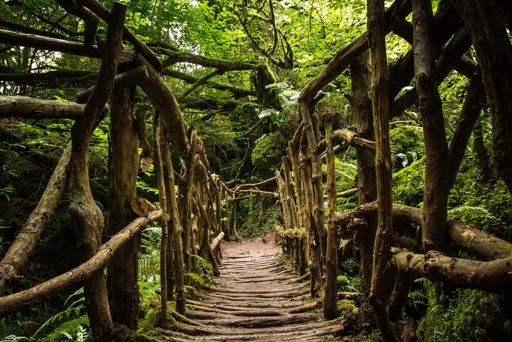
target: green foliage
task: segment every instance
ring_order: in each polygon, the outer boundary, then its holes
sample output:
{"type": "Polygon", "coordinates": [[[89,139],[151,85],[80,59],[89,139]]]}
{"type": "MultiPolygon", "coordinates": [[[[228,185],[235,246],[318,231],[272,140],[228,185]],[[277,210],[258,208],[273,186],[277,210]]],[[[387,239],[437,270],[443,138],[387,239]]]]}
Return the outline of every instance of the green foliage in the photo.
{"type": "Polygon", "coordinates": [[[237,230],[241,238],[247,238],[264,236],[273,229],[274,226],[280,222],[281,214],[281,209],[280,205],[270,204],[274,200],[264,197],[253,195],[248,198],[240,200],[237,215],[237,230]]]}
{"type": "Polygon", "coordinates": [[[55,341],[66,335],[73,335],[85,337],[88,335],[86,327],[90,326],[88,319],[85,313],[85,304],[84,289],[80,288],[68,297],[63,305],[65,308],[45,321],[33,334],[30,339],[33,340],[39,337],[43,332],[48,331],[52,327],[54,328],[41,341],[55,341]]]}
{"type": "Polygon", "coordinates": [[[194,267],[198,272],[190,272],[185,274],[199,285],[204,285],[213,283],[213,267],[210,261],[198,255],[192,254],[193,261],[194,267]]]}
{"type": "Polygon", "coordinates": [[[390,130],[390,146],[392,153],[393,170],[398,171],[420,159],[424,156],[424,148],[422,128],[417,126],[403,125],[390,130]]]}
{"type": "Polygon", "coordinates": [[[71,320],[64,322],[60,325],[52,332],[42,339],[41,341],[46,342],[60,341],[65,338],[70,341],[84,342],[88,340],[89,334],[89,320],[87,316],[83,315],[71,320]]]}
{"type": "Polygon", "coordinates": [[[256,141],[255,146],[250,157],[255,168],[268,171],[275,170],[279,167],[281,160],[281,156],[286,154],[287,141],[280,132],[275,132],[268,135],[265,135],[261,137],[256,141]]]}
{"type": "Polygon", "coordinates": [[[510,237],[511,230],[503,220],[492,214],[485,208],[476,206],[460,206],[452,209],[448,212],[449,217],[463,222],[472,227],[475,227],[486,232],[496,235],[509,235],[510,237]]]}
{"type": "Polygon", "coordinates": [[[393,174],[393,198],[395,202],[412,206],[418,206],[423,200],[424,177],[425,163],[425,158],[422,158],[393,174]]]}
{"type": "Polygon", "coordinates": [[[162,235],[162,230],[160,226],[148,226],[142,231],[141,240],[141,246],[138,255],[138,260],[139,274],[148,279],[160,274],[160,246],[162,235]]]}
{"type": "Polygon", "coordinates": [[[512,339],[510,327],[511,323],[503,309],[504,302],[502,297],[476,290],[469,290],[459,289],[450,294],[448,305],[446,309],[441,305],[434,305],[429,298],[429,308],[426,315],[421,322],[418,329],[418,335],[420,339],[427,342],[432,341],[440,342],[477,341],[503,341],[512,339]]]}

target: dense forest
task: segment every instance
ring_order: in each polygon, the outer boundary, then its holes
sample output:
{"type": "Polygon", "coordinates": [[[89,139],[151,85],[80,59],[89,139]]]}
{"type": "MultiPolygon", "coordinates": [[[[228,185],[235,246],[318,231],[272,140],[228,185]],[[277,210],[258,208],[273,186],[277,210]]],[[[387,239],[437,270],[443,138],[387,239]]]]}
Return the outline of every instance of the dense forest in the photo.
{"type": "Polygon", "coordinates": [[[512,341],[512,41],[512,4],[498,0],[2,0],[0,12],[0,341],[192,341],[213,340],[310,341],[512,341]]]}

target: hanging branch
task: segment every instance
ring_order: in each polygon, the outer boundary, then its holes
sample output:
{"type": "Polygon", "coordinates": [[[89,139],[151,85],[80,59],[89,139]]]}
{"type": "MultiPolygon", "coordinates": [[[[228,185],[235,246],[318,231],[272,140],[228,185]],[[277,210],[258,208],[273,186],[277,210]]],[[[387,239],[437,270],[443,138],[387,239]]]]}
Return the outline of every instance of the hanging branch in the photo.
{"type": "Polygon", "coordinates": [[[188,96],[192,93],[199,87],[207,82],[207,81],[216,76],[221,75],[225,72],[223,70],[217,69],[210,73],[199,79],[188,89],[179,97],[179,102],[183,101],[188,96]]]}

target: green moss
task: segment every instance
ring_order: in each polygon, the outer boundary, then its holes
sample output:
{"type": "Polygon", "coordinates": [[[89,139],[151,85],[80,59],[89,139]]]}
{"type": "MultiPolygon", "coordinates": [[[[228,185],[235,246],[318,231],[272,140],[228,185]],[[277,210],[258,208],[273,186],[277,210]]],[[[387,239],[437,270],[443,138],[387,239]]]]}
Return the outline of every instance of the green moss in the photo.
{"type": "Polygon", "coordinates": [[[393,170],[397,171],[411,164],[420,159],[424,156],[424,148],[422,128],[417,126],[403,125],[404,126],[399,126],[390,130],[390,146],[392,153],[393,170]]]}
{"type": "Polygon", "coordinates": [[[286,150],[287,142],[280,132],[274,132],[257,140],[251,155],[251,161],[256,169],[265,170],[275,170],[279,167],[281,160],[281,156],[286,155],[286,150]]]}
{"type": "Polygon", "coordinates": [[[340,315],[357,317],[358,313],[359,315],[359,310],[354,301],[346,299],[342,299],[337,301],[337,309],[340,315]]]}
{"type": "Polygon", "coordinates": [[[152,331],[152,329],[161,325],[162,319],[161,311],[160,307],[155,307],[157,308],[148,308],[145,312],[144,317],[140,320],[139,321],[139,327],[138,331],[141,333],[148,333],[152,331]]]}

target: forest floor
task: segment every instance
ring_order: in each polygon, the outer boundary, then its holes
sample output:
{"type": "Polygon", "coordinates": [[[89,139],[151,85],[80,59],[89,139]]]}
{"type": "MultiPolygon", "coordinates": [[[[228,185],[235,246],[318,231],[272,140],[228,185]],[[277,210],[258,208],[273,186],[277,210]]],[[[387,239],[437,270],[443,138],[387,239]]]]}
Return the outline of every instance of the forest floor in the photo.
{"type": "Polygon", "coordinates": [[[298,341],[327,341],[334,340],[335,336],[344,335],[347,320],[342,317],[329,321],[322,319],[321,304],[309,297],[307,285],[286,267],[284,260],[279,258],[280,248],[273,239],[257,238],[238,242],[222,243],[223,263],[220,277],[216,278],[215,285],[211,286],[200,301],[188,301],[187,319],[182,320],[172,331],[162,329],[158,332],[161,340],[182,341],[298,341]]]}

